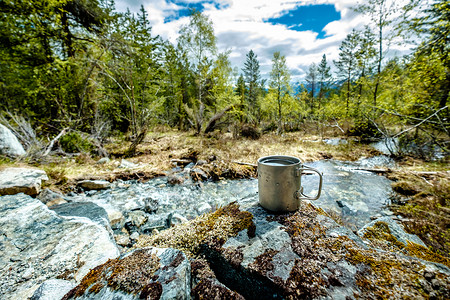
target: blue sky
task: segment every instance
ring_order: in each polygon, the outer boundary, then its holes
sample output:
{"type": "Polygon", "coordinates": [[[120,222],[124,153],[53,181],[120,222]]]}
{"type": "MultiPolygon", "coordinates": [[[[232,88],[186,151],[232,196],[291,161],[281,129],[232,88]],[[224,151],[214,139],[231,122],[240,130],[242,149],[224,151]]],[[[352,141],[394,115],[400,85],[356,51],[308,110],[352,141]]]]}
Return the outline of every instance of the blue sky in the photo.
{"type": "MultiPolygon", "coordinates": [[[[367,23],[368,18],[357,13],[351,9],[361,0],[116,0],[116,8],[120,11],[125,11],[127,7],[133,12],[137,12],[142,4],[148,12],[153,32],[175,44],[180,27],[188,23],[189,9],[194,8],[206,14],[213,22],[219,51],[231,50],[230,60],[240,73],[245,61],[245,56],[251,49],[257,54],[260,65],[262,76],[268,78],[271,67],[271,60],[275,51],[279,51],[285,56],[294,81],[302,82],[309,67],[313,63],[318,64],[325,53],[329,64],[333,67],[333,60],[338,59],[339,45],[346,36],[353,28],[360,29],[367,23]]],[[[392,54],[403,54],[409,50],[392,47],[392,54]]]]}

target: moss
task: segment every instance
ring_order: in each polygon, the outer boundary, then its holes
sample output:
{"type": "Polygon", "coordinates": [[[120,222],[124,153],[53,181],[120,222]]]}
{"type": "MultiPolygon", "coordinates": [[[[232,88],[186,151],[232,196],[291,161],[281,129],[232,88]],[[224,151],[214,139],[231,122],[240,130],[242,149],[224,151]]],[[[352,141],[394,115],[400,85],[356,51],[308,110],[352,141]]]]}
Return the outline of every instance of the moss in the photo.
{"type": "Polygon", "coordinates": [[[378,221],[371,227],[366,228],[366,230],[364,234],[364,238],[374,241],[379,240],[388,242],[389,244],[398,249],[402,249],[406,246],[401,242],[396,238],[396,237],[392,235],[388,224],[385,222],[378,221]]]}
{"type": "Polygon", "coordinates": [[[270,249],[264,253],[256,257],[253,263],[248,266],[250,270],[252,270],[264,275],[268,274],[266,273],[273,270],[274,269],[274,265],[272,263],[273,257],[280,251],[278,251],[270,249]]]}
{"type": "Polygon", "coordinates": [[[450,268],[450,259],[434,252],[428,248],[418,244],[410,242],[408,242],[406,248],[407,252],[411,255],[421,259],[429,261],[443,264],[450,268]]]}
{"type": "Polygon", "coordinates": [[[190,256],[194,256],[198,254],[200,249],[200,244],[207,244],[211,247],[218,249],[224,244],[229,237],[236,236],[241,230],[248,229],[247,233],[249,237],[254,236],[255,228],[253,221],[253,216],[250,212],[244,211],[240,211],[239,206],[235,201],[227,206],[217,209],[214,213],[202,215],[195,219],[171,228],[160,233],[154,236],[149,236],[141,235],[134,247],[135,248],[141,248],[150,246],[163,247],[170,247],[182,250],[190,256]]]}
{"type": "Polygon", "coordinates": [[[65,295],[63,299],[72,299],[80,297],[87,292],[91,294],[97,294],[106,286],[114,290],[120,290],[130,294],[138,294],[144,291],[151,285],[155,271],[160,267],[159,258],[153,254],[149,254],[144,250],[139,250],[122,259],[109,259],[106,263],[91,270],[82,280],[80,284],[65,295]]]}

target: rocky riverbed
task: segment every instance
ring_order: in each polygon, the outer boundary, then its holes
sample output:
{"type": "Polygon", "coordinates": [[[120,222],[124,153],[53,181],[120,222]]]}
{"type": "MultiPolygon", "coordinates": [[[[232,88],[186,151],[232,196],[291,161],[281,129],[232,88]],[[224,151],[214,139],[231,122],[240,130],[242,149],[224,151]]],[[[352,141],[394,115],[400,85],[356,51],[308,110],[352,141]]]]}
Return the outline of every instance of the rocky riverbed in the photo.
{"type": "MultiPolygon", "coordinates": [[[[321,199],[313,203],[305,201],[297,213],[273,215],[258,206],[257,181],[252,179],[208,181],[208,170],[194,164],[176,168],[166,176],[146,181],[80,181],[75,191],[68,194],[59,194],[47,189],[25,196],[23,186],[14,193],[8,180],[8,195],[0,197],[0,241],[2,252],[0,263],[0,298],[11,299],[70,299],[74,298],[89,299],[177,299],[227,297],[234,299],[282,299],[325,298],[334,299],[339,296],[352,298],[388,297],[449,298],[449,260],[428,250],[417,236],[408,235],[386,207],[392,192],[389,180],[366,170],[392,167],[393,162],[383,156],[350,163],[328,160],[308,164],[324,173],[324,191],[321,199]]],[[[303,182],[307,193],[313,193],[317,183],[314,176],[303,176],[303,182]]],[[[38,187],[45,177],[39,169],[30,185],[38,187]]]]}

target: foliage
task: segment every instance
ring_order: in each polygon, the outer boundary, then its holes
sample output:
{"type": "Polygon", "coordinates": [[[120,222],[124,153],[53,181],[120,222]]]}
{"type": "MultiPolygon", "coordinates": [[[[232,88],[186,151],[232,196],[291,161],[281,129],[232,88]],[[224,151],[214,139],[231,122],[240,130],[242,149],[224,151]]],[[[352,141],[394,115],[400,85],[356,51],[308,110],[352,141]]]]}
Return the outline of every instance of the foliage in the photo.
{"type": "Polygon", "coordinates": [[[62,150],[68,153],[89,152],[93,149],[93,145],[86,139],[82,137],[80,133],[76,132],[70,132],[63,136],[59,141],[60,147],[61,145],[62,150]]]}

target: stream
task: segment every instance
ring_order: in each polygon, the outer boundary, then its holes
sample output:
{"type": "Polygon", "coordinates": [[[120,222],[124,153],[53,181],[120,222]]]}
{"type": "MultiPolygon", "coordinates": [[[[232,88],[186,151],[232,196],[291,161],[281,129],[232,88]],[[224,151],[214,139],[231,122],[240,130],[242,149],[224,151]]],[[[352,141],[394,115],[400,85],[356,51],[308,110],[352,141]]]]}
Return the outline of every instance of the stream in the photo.
{"type": "MultiPolygon", "coordinates": [[[[223,180],[216,182],[195,182],[190,179],[181,184],[173,185],[167,183],[167,177],[159,177],[144,183],[136,181],[115,181],[109,189],[100,191],[88,191],[84,193],[71,195],[71,201],[91,201],[104,208],[107,212],[120,211],[126,217],[129,211],[145,210],[148,219],[153,219],[162,228],[167,219],[177,215],[182,220],[188,220],[234,201],[238,201],[244,206],[254,204],[258,199],[258,184],[257,179],[234,180],[223,180]],[[149,213],[147,208],[153,204],[158,206],[156,212],[149,213]]],[[[339,216],[346,225],[353,229],[360,228],[370,221],[373,216],[381,216],[393,214],[386,208],[392,191],[390,181],[384,177],[367,171],[358,170],[359,168],[392,167],[394,163],[386,156],[379,156],[352,162],[345,162],[333,160],[324,160],[305,164],[322,171],[324,180],[321,198],[313,202],[318,206],[339,216]]],[[[306,175],[301,177],[305,194],[316,194],[318,185],[318,176],[306,175]]],[[[189,174],[189,168],[187,167],[179,174],[189,174]]],[[[149,225],[149,229],[158,228],[157,224],[149,225]]]]}

